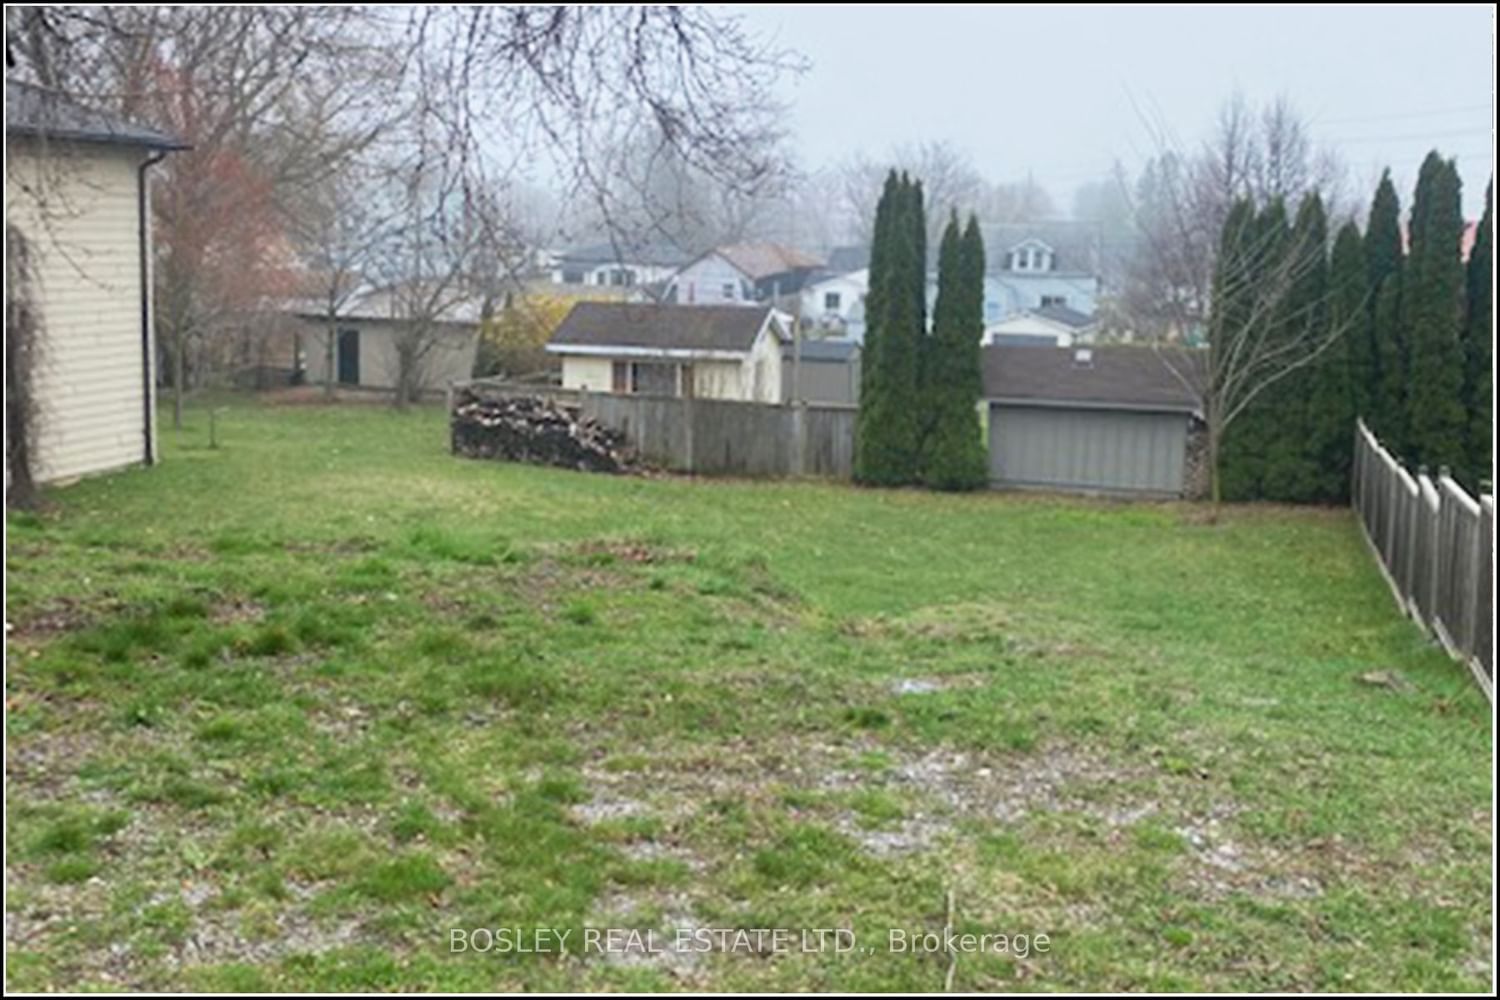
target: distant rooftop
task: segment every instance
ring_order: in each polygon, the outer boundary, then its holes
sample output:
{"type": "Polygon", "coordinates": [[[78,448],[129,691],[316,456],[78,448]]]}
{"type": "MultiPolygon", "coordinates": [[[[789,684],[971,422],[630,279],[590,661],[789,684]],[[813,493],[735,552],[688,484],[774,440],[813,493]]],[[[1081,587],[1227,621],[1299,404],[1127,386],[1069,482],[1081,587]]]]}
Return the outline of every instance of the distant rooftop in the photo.
{"type": "Polygon", "coordinates": [[[6,135],[173,150],[189,148],[187,144],[156,129],[135,124],[115,115],[84,106],[67,95],[19,80],[6,80],[6,135]]]}
{"type": "Polygon", "coordinates": [[[727,260],[752,280],[757,281],[779,274],[795,271],[807,271],[820,268],[825,264],[822,260],[795,248],[773,243],[741,243],[714,248],[715,252],[727,260]]]}
{"type": "Polygon", "coordinates": [[[1094,324],[1095,318],[1091,315],[1064,305],[1047,305],[1028,310],[1032,315],[1064,325],[1076,330],[1088,327],[1094,324]]]}
{"type": "Polygon", "coordinates": [[[558,255],[559,262],[571,264],[598,264],[629,263],[670,267],[678,267],[688,262],[694,256],[689,251],[673,243],[665,241],[654,241],[640,242],[622,239],[618,241],[608,241],[582,245],[568,248],[558,255]]]}

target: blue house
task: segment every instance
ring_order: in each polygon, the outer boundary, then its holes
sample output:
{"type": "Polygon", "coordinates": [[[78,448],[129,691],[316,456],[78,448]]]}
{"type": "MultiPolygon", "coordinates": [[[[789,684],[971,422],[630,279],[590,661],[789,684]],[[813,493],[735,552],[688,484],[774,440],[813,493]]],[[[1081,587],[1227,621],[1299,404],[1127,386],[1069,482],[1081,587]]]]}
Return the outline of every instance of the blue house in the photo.
{"type": "MultiPolygon", "coordinates": [[[[1095,312],[1100,292],[1099,263],[1100,257],[1098,229],[1089,223],[1054,221],[1030,224],[994,224],[982,226],[986,257],[984,320],[986,327],[1041,309],[1061,307],[1091,318],[1095,312]]],[[[929,276],[928,298],[930,308],[936,297],[935,265],[929,276]]]]}
{"type": "Polygon", "coordinates": [[[1088,315],[1095,313],[1100,290],[1098,229],[1090,224],[1066,221],[1044,223],[991,225],[983,228],[987,267],[985,287],[985,320],[987,326],[1027,311],[1060,306],[1088,315]]]}

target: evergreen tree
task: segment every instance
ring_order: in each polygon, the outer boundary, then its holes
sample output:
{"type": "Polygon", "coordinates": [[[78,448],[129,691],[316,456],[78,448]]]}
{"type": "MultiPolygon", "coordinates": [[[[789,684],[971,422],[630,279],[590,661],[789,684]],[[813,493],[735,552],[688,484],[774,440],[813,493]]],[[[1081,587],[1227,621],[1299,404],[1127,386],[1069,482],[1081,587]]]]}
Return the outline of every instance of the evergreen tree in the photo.
{"type": "Polygon", "coordinates": [[[1492,478],[1493,425],[1492,420],[1492,391],[1493,313],[1492,308],[1493,226],[1492,207],[1493,181],[1486,190],[1485,208],[1479,223],[1466,271],[1466,298],[1464,334],[1466,362],[1465,400],[1468,417],[1467,466],[1471,486],[1492,478]]]}
{"type": "Polygon", "coordinates": [[[1405,402],[1405,387],[1403,381],[1405,360],[1400,341],[1403,268],[1389,273],[1376,292],[1372,326],[1380,377],[1374,396],[1376,403],[1372,408],[1370,426],[1388,450],[1397,455],[1403,454],[1406,425],[1404,408],[1405,402]]]}
{"type": "Polygon", "coordinates": [[[1371,206],[1364,239],[1371,322],[1370,335],[1373,345],[1373,368],[1366,386],[1366,422],[1388,447],[1398,450],[1404,434],[1404,404],[1406,377],[1406,354],[1399,317],[1401,287],[1400,280],[1404,262],[1399,199],[1387,169],[1383,174],[1371,206]],[[1381,307],[1382,296],[1386,305],[1383,323],[1381,307]]]}
{"type": "MultiPolygon", "coordinates": [[[[1323,500],[1325,475],[1319,463],[1329,450],[1328,437],[1334,436],[1343,444],[1341,366],[1331,365],[1327,349],[1284,375],[1265,391],[1267,429],[1264,494],[1268,499],[1305,503],[1323,500]],[[1329,400],[1320,398],[1328,390],[1329,400]]],[[[1315,191],[1301,200],[1286,252],[1287,280],[1291,282],[1286,302],[1283,333],[1289,342],[1302,345],[1296,349],[1297,360],[1316,349],[1328,335],[1327,292],[1327,221],[1321,198],[1315,191]]]]}
{"type": "Polygon", "coordinates": [[[980,343],[983,333],[984,248],[977,221],[972,215],[962,235],[955,212],[945,229],[940,246],[938,266],[938,287],[926,374],[933,415],[932,428],[926,444],[924,479],[930,487],[947,490],[968,490],[983,487],[987,480],[987,457],[976,408],[982,393],[980,343]]]}
{"type": "Polygon", "coordinates": [[[1320,499],[1336,502],[1347,500],[1355,418],[1369,413],[1369,393],[1375,361],[1363,240],[1355,223],[1351,221],[1340,228],[1332,250],[1329,271],[1329,326],[1338,339],[1329,349],[1329,368],[1320,384],[1317,409],[1328,430],[1322,441],[1321,460],[1327,473],[1320,491],[1320,499]],[[1342,368],[1342,391],[1335,385],[1337,369],[1342,368]]]}
{"type": "Polygon", "coordinates": [[[1463,227],[1460,184],[1456,165],[1432,151],[1420,171],[1411,220],[1411,251],[1401,299],[1401,324],[1408,350],[1408,373],[1405,454],[1409,462],[1461,471],[1466,460],[1467,416],[1463,401],[1465,359],[1460,338],[1465,276],[1460,254],[1463,227]]]}
{"type": "Polygon", "coordinates": [[[925,262],[921,257],[925,238],[919,235],[923,224],[920,185],[913,185],[908,176],[891,173],[878,206],[871,263],[870,292],[867,298],[867,341],[856,439],[855,478],[871,485],[898,485],[916,481],[921,431],[917,380],[925,307],[925,262]]]}

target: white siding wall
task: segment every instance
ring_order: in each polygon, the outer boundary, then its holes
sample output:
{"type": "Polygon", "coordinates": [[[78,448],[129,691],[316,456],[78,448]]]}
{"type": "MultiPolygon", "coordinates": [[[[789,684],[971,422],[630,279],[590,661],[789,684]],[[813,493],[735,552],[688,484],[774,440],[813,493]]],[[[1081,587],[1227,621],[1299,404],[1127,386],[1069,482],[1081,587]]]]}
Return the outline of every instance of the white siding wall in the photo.
{"type": "Polygon", "coordinates": [[[675,303],[685,305],[755,304],[753,286],[744,274],[718,254],[709,254],[682,269],[673,280],[670,287],[676,290],[675,303]]]}
{"type": "Polygon", "coordinates": [[[595,392],[611,392],[613,364],[608,358],[564,356],[562,360],[562,388],[595,392]]]}
{"type": "Polygon", "coordinates": [[[10,139],[7,150],[6,179],[7,218],[30,237],[45,333],[35,388],[41,410],[37,440],[37,476],[40,481],[64,480],[146,460],[148,374],[141,341],[141,293],[136,170],[144,155],[137,148],[86,144],[49,143],[44,154],[32,140],[10,139]],[[42,191],[46,209],[42,209],[36,193],[42,191]]]}
{"type": "Polygon", "coordinates": [[[745,398],[743,394],[743,363],[736,361],[698,361],[693,363],[694,395],[700,398],[739,400],[745,398]]]}
{"type": "MultiPolygon", "coordinates": [[[[357,329],[360,333],[359,362],[359,385],[370,388],[395,389],[398,369],[394,338],[396,323],[384,320],[349,319],[338,322],[341,329],[357,329]]],[[[478,337],[477,330],[453,327],[444,331],[437,343],[427,353],[422,363],[421,386],[427,390],[441,390],[451,381],[467,380],[472,377],[478,337]]],[[[321,383],[326,378],[328,326],[322,321],[306,321],[305,346],[308,382],[321,383]]]]}
{"type": "Polygon", "coordinates": [[[769,324],[761,332],[753,346],[745,365],[742,400],[779,404],[782,400],[781,376],[782,372],[781,343],[769,324]]]}

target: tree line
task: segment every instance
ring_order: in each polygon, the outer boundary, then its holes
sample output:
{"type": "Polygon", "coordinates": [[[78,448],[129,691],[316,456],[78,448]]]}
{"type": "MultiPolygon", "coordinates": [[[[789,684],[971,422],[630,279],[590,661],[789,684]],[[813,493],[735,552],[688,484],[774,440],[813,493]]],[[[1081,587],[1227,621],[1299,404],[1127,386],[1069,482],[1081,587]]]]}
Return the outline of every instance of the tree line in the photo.
{"type": "Polygon", "coordinates": [[[977,407],[981,396],[980,345],[983,329],[984,248],[977,219],[972,215],[961,229],[956,210],[951,210],[939,244],[937,291],[930,330],[927,319],[927,228],[922,181],[892,170],[887,176],[874,218],[861,387],[854,464],[856,481],[883,486],[918,484],[941,490],[973,490],[987,482],[987,459],[977,407]]]}
{"type": "Polygon", "coordinates": [[[1254,340],[1268,357],[1281,359],[1278,371],[1225,423],[1216,472],[1225,499],[1335,504],[1348,499],[1354,418],[1362,417],[1385,445],[1411,468],[1446,469],[1472,490],[1491,476],[1492,183],[1467,262],[1462,255],[1465,231],[1457,164],[1433,150],[1422,163],[1406,228],[1402,229],[1401,206],[1388,170],[1379,183],[1363,230],[1350,218],[1330,239],[1328,216],[1317,190],[1303,196],[1292,214],[1283,198],[1235,200],[1220,231],[1209,334],[1212,372],[1221,371],[1241,342],[1254,340]]]}

